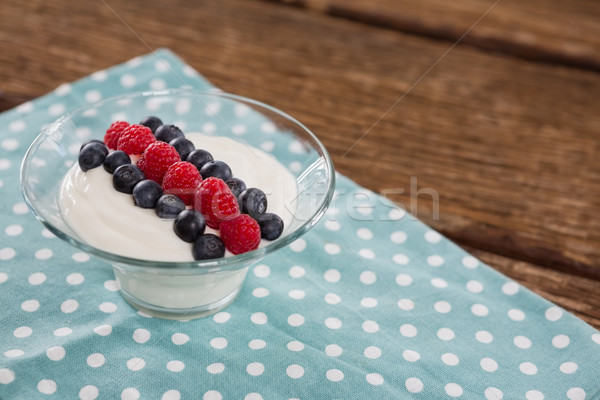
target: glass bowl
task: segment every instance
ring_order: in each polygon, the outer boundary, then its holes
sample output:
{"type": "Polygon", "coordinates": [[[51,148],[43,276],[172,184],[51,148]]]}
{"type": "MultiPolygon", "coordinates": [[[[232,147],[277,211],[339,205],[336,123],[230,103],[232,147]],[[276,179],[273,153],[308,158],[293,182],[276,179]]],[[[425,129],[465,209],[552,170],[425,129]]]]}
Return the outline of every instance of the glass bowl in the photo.
{"type": "Polygon", "coordinates": [[[291,243],[312,228],[325,212],[333,196],[335,174],[332,162],[325,148],[307,128],[290,116],[274,108],[256,101],[216,90],[201,92],[190,89],[180,89],[129,94],[106,100],[80,108],[61,117],[42,132],[29,147],[21,166],[21,190],[27,204],[35,216],[54,234],[71,245],[107,262],[112,266],[123,297],[136,309],[157,317],[172,319],[192,319],[212,314],[230,304],[240,291],[249,267],[268,255],[291,243]],[[252,148],[267,151],[291,172],[297,183],[297,195],[291,208],[294,212],[281,237],[253,251],[234,256],[211,260],[178,262],[146,260],[128,257],[103,250],[89,244],[65,221],[59,205],[59,195],[63,177],[77,161],[79,149],[83,141],[91,139],[102,139],[108,126],[117,119],[136,123],[148,115],[156,115],[166,124],[178,125],[184,132],[196,132],[227,137],[252,148]]]}

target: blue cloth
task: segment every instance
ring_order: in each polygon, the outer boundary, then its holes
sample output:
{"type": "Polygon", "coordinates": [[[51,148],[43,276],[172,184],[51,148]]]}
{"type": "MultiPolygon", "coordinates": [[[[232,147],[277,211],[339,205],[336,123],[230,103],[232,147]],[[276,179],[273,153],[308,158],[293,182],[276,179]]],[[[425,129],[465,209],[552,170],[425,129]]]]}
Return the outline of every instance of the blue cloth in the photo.
{"type": "Polygon", "coordinates": [[[600,399],[600,332],[490,268],[391,203],[342,176],[337,176],[337,195],[325,217],[310,233],[251,268],[240,297],[230,306],[212,317],[186,322],[150,318],[133,310],[120,296],[110,266],[55,238],[30,214],[19,192],[19,164],[28,146],[44,125],[77,106],[127,92],[188,86],[206,90],[210,84],[168,50],[161,50],[62,86],[51,93],[0,115],[0,329],[0,399],[70,398],[91,399],[365,399],[444,398],[503,399],[600,399]]]}

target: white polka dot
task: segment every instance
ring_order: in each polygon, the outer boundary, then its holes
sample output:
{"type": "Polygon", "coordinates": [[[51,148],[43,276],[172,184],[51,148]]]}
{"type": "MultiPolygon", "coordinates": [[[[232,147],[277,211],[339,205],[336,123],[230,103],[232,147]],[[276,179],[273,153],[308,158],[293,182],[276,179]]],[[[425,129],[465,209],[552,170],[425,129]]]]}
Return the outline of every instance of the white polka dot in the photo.
{"type": "Polygon", "coordinates": [[[101,366],[105,363],[106,360],[104,356],[100,353],[94,353],[89,356],[88,356],[86,361],[89,366],[93,368],[97,368],[101,366]]]}
{"type": "Polygon", "coordinates": [[[14,204],[12,208],[13,213],[19,215],[23,215],[28,213],[28,208],[26,204],[22,202],[21,202],[14,204]]]}
{"type": "Polygon", "coordinates": [[[375,283],[376,279],[377,279],[375,273],[371,271],[363,271],[360,275],[359,280],[364,284],[369,285],[375,283]]]}
{"type": "Polygon", "coordinates": [[[365,240],[369,240],[373,238],[373,235],[372,231],[367,228],[360,228],[356,231],[356,235],[361,239],[365,240]]]}
{"type": "Polygon", "coordinates": [[[177,360],[173,360],[168,362],[166,368],[170,371],[174,372],[178,372],[182,371],[185,367],[185,364],[181,361],[177,360]]]}
{"type": "Polygon", "coordinates": [[[176,333],[171,336],[171,341],[176,345],[182,345],[186,343],[190,340],[189,336],[186,334],[180,333],[176,333]]]}
{"type": "Polygon", "coordinates": [[[401,265],[405,265],[409,263],[409,258],[404,254],[395,254],[393,257],[393,261],[397,264],[401,265]]]}
{"type": "Polygon", "coordinates": [[[404,351],[403,352],[403,358],[407,361],[411,362],[415,362],[419,360],[420,359],[420,355],[418,352],[411,350],[406,350],[404,351]]]}
{"type": "Polygon", "coordinates": [[[15,108],[19,113],[23,114],[28,113],[32,111],[34,107],[32,102],[29,101],[24,103],[23,103],[15,108]]]}
{"type": "Polygon", "coordinates": [[[4,352],[4,356],[8,358],[13,358],[22,356],[24,353],[24,351],[20,349],[12,349],[4,352]]]}
{"type": "Polygon", "coordinates": [[[370,359],[376,359],[380,357],[382,353],[382,352],[378,347],[374,346],[370,346],[364,349],[364,356],[370,359]]]}
{"type": "Polygon", "coordinates": [[[446,353],[441,356],[441,360],[447,365],[451,366],[455,366],[459,363],[459,359],[455,354],[451,353],[446,353]]]}
{"type": "Polygon", "coordinates": [[[51,258],[53,254],[52,250],[48,249],[49,248],[45,248],[43,249],[37,250],[35,253],[35,257],[40,260],[45,260],[51,258]]]}
{"type": "Polygon", "coordinates": [[[253,269],[254,275],[260,278],[265,278],[269,276],[271,272],[269,266],[263,264],[259,265],[258,265],[253,269]]]}
{"type": "Polygon", "coordinates": [[[84,280],[85,279],[83,275],[80,273],[70,273],[66,278],[66,282],[70,284],[71,285],[77,285],[81,284],[84,280]]]}
{"type": "MultiPolygon", "coordinates": [[[[14,257],[16,254],[15,250],[12,248],[4,248],[0,249],[0,260],[8,260],[14,257]]],[[[30,282],[31,284],[31,279],[30,282]]]]}
{"type": "Polygon", "coordinates": [[[51,394],[55,393],[57,389],[57,385],[55,381],[48,379],[44,379],[39,381],[37,385],[37,389],[40,393],[47,394],[51,394]]]}
{"type": "Polygon", "coordinates": [[[64,358],[66,354],[66,353],[65,349],[61,346],[55,346],[51,347],[46,350],[46,354],[49,359],[53,361],[58,361],[64,358]]]}
{"type": "Polygon", "coordinates": [[[219,391],[214,390],[210,390],[205,393],[203,397],[203,400],[222,400],[222,396],[219,391]]]}
{"type": "Polygon", "coordinates": [[[76,300],[70,299],[63,302],[60,307],[62,312],[65,313],[71,313],[77,310],[79,306],[79,304],[76,300]]]}
{"type": "Polygon", "coordinates": [[[483,330],[476,332],[475,336],[478,341],[482,343],[487,344],[491,343],[493,340],[493,336],[490,332],[483,330]]]}
{"type": "Polygon", "coordinates": [[[524,374],[528,375],[532,375],[537,374],[538,370],[536,365],[530,362],[524,362],[519,365],[519,367],[520,371],[524,374]]]}
{"type": "Polygon", "coordinates": [[[442,237],[438,232],[431,230],[429,231],[427,231],[424,236],[426,241],[430,243],[437,243],[441,241],[442,237]]]}
{"type": "Polygon", "coordinates": [[[291,172],[300,172],[302,168],[302,164],[301,163],[297,161],[292,161],[288,166],[291,172]]]}
{"type": "Polygon", "coordinates": [[[336,255],[340,253],[341,251],[341,247],[338,245],[334,243],[327,243],[324,247],[325,251],[329,254],[332,255],[336,255]]]}
{"type": "Polygon", "coordinates": [[[228,343],[227,339],[222,337],[218,337],[210,340],[210,346],[216,349],[223,349],[227,347],[228,343]]]}
{"type": "Polygon", "coordinates": [[[138,343],[142,344],[146,342],[150,339],[151,335],[151,334],[148,330],[141,328],[134,330],[133,336],[133,340],[138,343]]]}
{"type": "Polygon", "coordinates": [[[481,282],[473,280],[471,280],[467,282],[466,286],[467,290],[473,293],[479,293],[483,291],[483,286],[481,282]]]}
{"type": "Polygon", "coordinates": [[[512,309],[508,311],[508,315],[511,320],[518,321],[522,321],[525,319],[525,315],[524,312],[518,309],[512,309]]]}
{"type": "Polygon", "coordinates": [[[526,392],[526,399],[529,400],[542,400],[546,397],[542,393],[536,390],[530,390],[526,392]]]}
{"type": "Polygon", "coordinates": [[[586,397],[586,393],[583,389],[578,387],[573,387],[575,388],[570,388],[567,392],[567,396],[569,400],[584,400],[586,397]]]}
{"type": "Polygon", "coordinates": [[[81,252],[77,252],[72,255],[72,259],[77,262],[85,262],[89,260],[90,258],[90,257],[87,253],[81,252]]]}
{"type": "Polygon", "coordinates": [[[306,150],[303,144],[300,142],[296,140],[293,140],[288,146],[288,150],[292,153],[299,154],[305,151],[307,151],[306,150]]]}
{"type": "Polygon", "coordinates": [[[45,228],[41,231],[42,236],[46,238],[55,238],[55,236],[52,232],[45,228]]]}
{"type": "MultiPolygon", "coordinates": [[[[232,132],[236,135],[242,135],[247,131],[247,127],[243,124],[237,124],[232,127],[232,132]]],[[[266,150],[265,148],[265,151],[269,151],[271,150],[266,150]]]]}
{"type": "Polygon", "coordinates": [[[511,281],[506,283],[502,286],[502,292],[507,295],[511,296],[516,294],[519,290],[519,285],[515,282],[511,281]]]}
{"type": "MultiPolygon", "coordinates": [[[[19,146],[19,142],[15,139],[13,138],[9,138],[3,140],[0,145],[2,148],[8,151],[12,151],[16,150],[19,146]]],[[[22,205],[25,206],[25,210],[27,210],[26,204],[22,203],[17,203],[22,205]]],[[[14,207],[13,210],[14,212],[14,207]]],[[[20,213],[23,214],[25,213],[20,213]]]]}
{"type": "Polygon", "coordinates": [[[261,325],[265,324],[268,322],[268,318],[266,314],[262,312],[256,312],[251,315],[251,321],[256,324],[261,325]]]}
{"type": "Polygon", "coordinates": [[[101,71],[97,71],[91,74],[91,79],[97,82],[105,81],[108,75],[107,71],[103,70],[99,70],[101,71]]]}
{"type": "Polygon", "coordinates": [[[150,81],[149,85],[152,90],[160,90],[165,89],[167,85],[165,81],[163,79],[157,78],[155,78],[150,81]]]}
{"type": "Polygon", "coordinates": [[[591,335],[591,337],[592,341],[593,341],[598,344],[600,344],[600,333],[595,333],[591,335]]]}
{"type": "Polygon", "coordinates": [[[22,338],[29,337],[32,333],[33,332],[31,328],[27,326],[21,326],[23,327],[16,328],[13,333],[13,335],[17,338],[22,338]]]}
{"type": "Polygon", "coordinates": [[[23,233],[23,227],[20,225],[8,225],[5,230],[4,228],[4,233],[5,233],[9,236],[17,236],[23,233]]]}
{"type": "Polygon", "coordinates": [[[471,311],[474,315],[482,317],[487,316],[489,313],[489,308],[482,304],[475,304],[471,306],[471,311]]]}
{"type": "Polygon", "coordinates": [[[481,368],[486,371],[489,372],[494,372],[498,369],[498,365],[496,361],[490,358],[485,358],[481,359],[480,364],[481,368]]]}
{"type": "Polygon", "coordinates": [[[402,336],[409,337],[413,337],[417,335],[417,329],[414,325],[410,324],[403,324],[400,328],[400,332],[402,336]]]}
{"type": "Polygon", "coordinates": [[[99,393],[99,391],[97,387],[92,385],[86,385],[80,389],[79,393],[78,393],[80,400],[94,400],[98,397],[99,393]]]}
{"type": "Polygon", "coordinates": [[[127,368],[132,371],[136,371],[140,370],[144,368],[146,364],[144,359],[139,358],[133,358],[127,361],[127,368]]]}
{"type": "Polygon", "coordinates": [[[262,375],[264,372],[265,368],[263,364],[259,362],[254,362],[247,365],[246,370],[249,375],[256,376],[262,375]]]}
{"type": "Polygon", "coordinates": [[[253,350],[258,350],[262,349],[266,347],[266,343],[264,340],[258,339],[252,339],[248,344],[249,348],[253,350]]]}
{"type": "Polygon", "coordinates": [[[260,288],[255,288],[252,292],[253,296],[258,298],[262,298],[267,296],[271,293],[270,292],[269,290],[265,288],[259,287],[260,288]]]}
{"type": "Polygon", "coordinates": [[[446,393],[450,396],[453,397],[458,397],[462,396],[463,392],[463,390],[461,386],[455,383],[447,383],[444,388],[446,393]]]}
{"type": "Polygon", "coordinates": [[[155,69],[159,72],[165,72],[169,71],[171,67],[169,62],[165,60],[161,59],[158,59],[154,64],[155,69]]]}
{"type": "Polygon", "coordinates": [[[524,349],[528,349],[530,348],[532,344],[531,340],[524,336],[517,336],[513,339],[513,343],[519,348],[524,349]]]}
{"type": "Polygon", "coordinates": [[[49,107],[47,111],[49,115],[54,116],[58,116],[64,113],[65,111],[65,107],[63,104],[57,103],[59,104],[54,104],[49,107]]]}
{"type": "Polygon", "coordinates": [[[212,374],[217,374],[222,373],[225,369],[225,367],[223,363],[214,363],[207,366],[207,371],[212,374]]]}
{"type": "Polygon", "coordinates": [[[130,387],[125,389],[121,392],[121,400],[137,400],[140,398],[140,394],[138,390],[134,388],[130,387]]]}
{"type": "Polygon", "coordinates": [[[0,272],[0,283],[3,283],[7,281],[8,279],[8,275],[6,273],[2,272],[0,272]]]}
{"type": "Polygon", "coordinates": [[[402,286],[409,286],[412,282],[413,280],[411,276],[407,274],[400,274],[396,276],[396,281],[397,285],[402,286]]]}
{"type": "Polygon", "coordinates": [[[117,305],[111,302],[104,302],[99,305],[100,312],[101,311],[105,313],[112,313],[116,311],[117,309],[117,305]]]}
{"type": "Polygon", "coordinates": [[[468,268],[471,269],[477,268],[479,264],[479,261],[475,258],[471,256],[465,256],[462,260],[463,267],[464,266],[468,268]]]}
{"type": "Polygon", "coordinates": [[[304,369],[302,366],[295,364],[294,364],[287,366],[286,373],[290,378],[297,379],[301,378],[304,374],[304,369]]]}
{"type": "Polygon", "coordinates": [[[227,312],[220,312],[216,314],[213,317],[214,322],[219,323],[223,323],[228,322],[232,315],[227,312]]]}
{"type": "Polygon", "coordinates": [[[248,114],[249,110],[250,112],[250,107],[244,104],[236,104],[234,108],[234,112],[237,117],[243,117],[248,114]]]}
{"type": "Polygon", "coordinates": [[[71,85],[68,83],[64,83],[60,85],[53,91],[59,96],[63,96],[71,92],[71,85]]]}
{"type": "Polygon", "coordinates": [[[455,338],[455,335],[453,331],[449,328],[442,328],[438,330],[437,335],[441,340],[447,341],[451,340],[455,338]]]}
{"type": "Polygon", "coordinates": [[[96,327],[93,330],[95,333],[101,336],[107,336],[111,334],[112,332],[112,326],[107,324],[103,324],[96,327]]]}
{"type": "Polygon", "coordinates": [[[359,250],[359,254],[362,258],[369,259],[374,259],[375,257],[375,253],[370,249],[361,249],[359,250]]]}
{"type": "Polygon", "coordinates": [[[444,279],[438,278],[434,278],[430,281],[432,285],[433,286],[437,288],[445,288],[449,285],[448,284],[444,279]]]}
{"type": "Polygon", "coordinates": [[[341,328],[342,324],[341,320],[337,319],[339,318],[330,317],[325,320],[325,325],[330,329],[337,329],[341,328]]]}
{"type": "Polygon", "coordinates": [[[408,391],[412,393],[418,393],[422,391],[424,386],[422,382],[419,378],[413,377],[409,377],[405,382],[405,386],[408,391]]]}
{"type": "Polygon", "coordinates": [[[288,317],[287,321],[289,325],[295,327],[303,325],[305,321],[305,317],[300,314],[294,313],[296,314],[292,314],[288,317]]]}
{"type": "Polygon", "coordinates": [[[289,275],[293,278],[300,278],[304,276],[306,272],[304,268],[300,266],[292,266],[289,271],[289,275]]]}
{"type": "Polygon", "coordinates": [[[102,98],[102,97],[101,93],[97,90],[90,90],[85,93],[85,98],[87,102],[91,103],[100,101],[102,98]]]}
{"type": "Polygon", "coordinates": [[[379,326],[376,322],[371,320],[366,320],[368,321],[363,322],[362,327],[363,330],[368,333],[374,333],[378,331],[379,330],[379,326]]]}
{"type": "Polygon", "coordinates": [[[123,87],[128,88],[130,88],[137,84],[137,80],[134,75],[129,74],[125,74],[120,77],[120,83],[123,87]]]}
{"type": "Polygon", "coordinates": [[[12,383],[15,379],[15,373],[11,370],[7,368],[0,368],[0,384],[7,384],[12,383]]]}
{"type": "Polygon", "coordinates": [[[333,283],[335,283],[339,281],[341,277],[341,275],[339,271],[335,269],[330,269],[326,271],[324,275],[324,279],[328,282],[333,283]]]}
{"type": "Polygon", "coordinates": [[[324,298],[327,303],[330,304],[334,305],[339,303],[341,302],[341,298],[337,294],[331,293],[327,293],[324,298]]]}
{"type": "Polygon", "coordinates": [[[554,347],[562,349],[568,346],[570,342],[570,338],[566,335],[562,334],[556,336],[552,339],[552,343],[554,347]]]}
{"type": "Polygon", "coordinates": [[[300,238],[291,243],[290,246],[291,250],[295,252],[299,252],[303,251],[306,247],[306,243],[304,239],[300,238]]]}
{"type": "Polygon", "coordinates": [[[427,262],[430,266],[437,267],[443,265],[444,261],[443,257],[442,257],[438,255],[432,255],[427,258],[427,262]]]}
{"type": "Polygon", "coordinates": [[[38,301],[34,299],[30,299],[32,300],[27,300],[22,303],[20,308],[24,311],[29,312],[33,312],[39,309],[40,305],[39,301],[38,301]]]}
{"type": "Polygon", "coordinates": [[[384,383],[384,379],[383,378],[380,374],[376,373],[370,373],[366,375],[366,379],[368,383],[375,386],[380,385],[384,383]]]}
{"type": "Polygon", "coordinates": [[[164,393],[162,397],[161,396],[161,400],[179,400],[181,399],[181,395],[179,391],[174,389],[171,389],[164,393]]]}
{"type": "Polygon", "coordinates": [[[209,104],[206,106],[204,111],[207,116],[213,116],[218,114],[221,108],[221,104],[219,103],[214,102],[210,104],[209,104]]]}
{"type": "Polygon", "coordinates": [[[574,362],[564,362],[559,367],[561,372],[567,374],[571,374],[575,372],[578,368],[578,365],[574,362]]]}
{"type": "Polygon", "coordinates": [[[549,308],[548,308],[545,313],[545,318],[548,320],[553,322],[558,320],[562,317],[563,313],[563,311],[559,308],[554,306],[549,308]]]}
{"type": "Polygon", "coordinates": [[[493,387],[489,387],[485,390],[484,394],[487,400],[502,400],[503,398],[503,392],[497,388],[493,387]]]}
{"type": "Polygon", "coordinates": [[[46,280],[46,276],[44,273],[38,272],[29,276],[28,281],[31,285],[37,285],[41,284],[46,280]]]}
{"type": "Polygon", "coordinates": [[[11,164],[11,162],[7,159],[0,159],[0,170],[6,170],[10,168],[11,164]]]}
{"type": "Polygon", "coordinates": [[[400,220],[406,215],[406,211],[403,209],[394,208],[388,212],[388,218],[395,221],[400,220]]]}
{"type": "Polygon", "coordinates": [[[369,298],[363,298],[360,303],[362,307],[371,308],[376,307],[378,303],[377,299],[368,297],[369,298]]]}
{"type": "Polygon", "coordinates": [[[343,350],[339,345],[335,344],[331,344],[327,346],[326,345],[325,352],[326,354],[331,357],[337,357],[341,355],[343,351],[343,350]]]}
{"type": "Polygon", "coordinates": [[[407,235],[405,232],[401,231],[396,231],[391,234],[390,239],[393,243],[399,244],[404,243],[407,239],[407,235]]]}
{"type": "Polygon", "coordinates": [[[439,301],[434,304],[434,308],[438,313],[442,313],[444,314],[450,312],[452,308],[450,304],[446,301],[439,301]]]}
{"type": "Polygon", "coordinates": [[[408,299],[400,299],[397,303],[398,308],[405,311],[409,311],[414,309],[414,303],[412,300],[408,299]]]}
{"type": "Polygon", "coordinates": [[[334,382],[338,382],[344,379],[344,375],[343,372],[338,369],[331,369],[326,372],[326,378],[331,381],[334,382]]]}
{"type": "Polygon", "coordinates": [[[287,346],[288,350],[296,352],[301,351],[304,349],[304,344],[301,342],[296,340],[288,343],[287,346]]]}
{"type": "Polygon", "coordinates": [[[326,221],[325,222],[325,228],[331,231],[338,231],[341,227],[340,223],[337,221],[332,220],[328,220],[326,221]]]}
{"type": "Polygon", "coordinates": [[[262,143],[261,142],[260,146],[264,151],[269,152],[273,150],[275,146],[274,142],[270,141],[266,141],[262,143]]]}
{"type": "Polygon", "coordinates": [[[58,337],[68,336],[69,335],[73,332],[72,329],[71,329],[67,327],[61,327],[63,328],[59,328],[54,331],[53,334],[58,337]]]}
{"type": "Polygon", "coordinates": [[[272,122],[268,121],[261,124],[260,129],[262,132],[267,133],[273,133],[276,131],[276,127],[275,126],[272,122]]]}

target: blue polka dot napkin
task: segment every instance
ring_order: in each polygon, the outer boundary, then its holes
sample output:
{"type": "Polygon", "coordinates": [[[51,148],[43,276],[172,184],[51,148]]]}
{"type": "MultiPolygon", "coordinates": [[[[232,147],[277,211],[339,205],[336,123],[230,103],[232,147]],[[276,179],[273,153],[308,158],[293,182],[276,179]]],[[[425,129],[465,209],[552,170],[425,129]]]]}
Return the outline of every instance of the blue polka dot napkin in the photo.
{"type": "Polygon", "coordinates": [[[188,86],[203,89],[211,87],[198,73],[165,49],[59,87],[55,91],[0,115],[0,368],[0,399],[204,399],[434,399],[457,398],[498,400],[503,399],[600,399],[600,333],[573,316],[491,269],[383,198],[338,175],[336,198],[324,218],[305,236],[251,268],[242,292],[232,305],[211,317],[184,322],[155,319],[134,311],[121,297],[110,266],[77,250],[53,236],[29,212],[19,192],[19,164],[27,148],[42,127],[76,106],[127,92],[188,86]]]}

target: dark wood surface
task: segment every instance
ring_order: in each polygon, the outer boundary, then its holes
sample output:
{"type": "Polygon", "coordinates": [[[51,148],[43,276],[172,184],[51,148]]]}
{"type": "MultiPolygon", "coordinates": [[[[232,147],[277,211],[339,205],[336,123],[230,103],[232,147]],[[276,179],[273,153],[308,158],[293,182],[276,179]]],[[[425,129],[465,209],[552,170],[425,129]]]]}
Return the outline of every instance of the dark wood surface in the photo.
{"type": "Polygon", "coordinates": [[[372,190],[387,194],[434,228],[502,272],[599,328],[600,324],[600,117],[598,102],[600,95],[600,40],[597,34],[600,7],[596,1],[534,0],[525,4],[514,0],[490,1],[460,0],[448,3],[435,0],[417,2],[382,0],[263,1],[255,0],[202,1],[193,6],[183,1],[27,1],[6,0],[0,3],[0,111],[46,93],[65,81],[71,81],[160,47],[169,47],[221,89],[261,100],[294,115],[312,129],[327,146],[339,171],[372,190]],[[425,191],[418,196],[417,208],[411,207],[411,178],[417,180],[418,189],[433,189],[439,194],[439,217],[425,191]]]}

